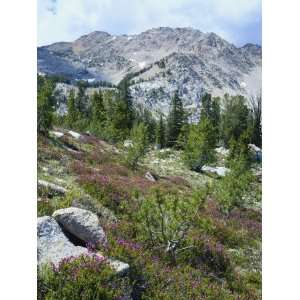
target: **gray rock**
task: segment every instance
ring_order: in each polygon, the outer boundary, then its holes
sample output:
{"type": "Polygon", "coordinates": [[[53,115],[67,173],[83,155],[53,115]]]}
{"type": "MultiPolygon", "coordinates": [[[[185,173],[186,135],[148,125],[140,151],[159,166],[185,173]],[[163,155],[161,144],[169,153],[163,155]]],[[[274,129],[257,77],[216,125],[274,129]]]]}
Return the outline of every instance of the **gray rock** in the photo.
{"type": "Polygon", "coordinates": [[[117,218],[112,211],[105,207],[98,201],[88,195],[85,195],[80,198],[72,200],[72,206],[75,207],[83,209],[88,210],[96,214],[99,218],[101,223],[109,224],[110,223],[117,223],[118,219],[117,218]]]}
{"type": "Polygon", "coordinates": [[[262,160],[262,152],[261,148],[260,148],[253,144],[249,144],[248,146],[250,151],[252,154],[254,159],[259,162],[262,160]]]}
{"type": "Polygon", "coordinates": [[[53,217],[45,216],[38,218],[37,223],[37,256],[38,266],[40,267],[43,265],[52,263],[57,267],[62,260],[66,258],[73,257],[78,257],[82,255],[89,256],[95,256],[95,255],[101,259],[106,259],[106,260],[111,268],[113,270],[119,275],[124,275],[128,272],[129,268],[129,264],[113,259],[105,258],[100,252],[94,253],[89,252],[87,248],[79,246],[76,246],[68,240],[68,239],[64,234],[61,228],[57,222],[53,217]]]}
{"type": "Polygon", "coordinates": [[[73,245],[67,238],[63,233],[59,225],[53,217],[47,216],[42,217],[38,218],[37,223],[37,259],[39,267],[41,264],[53,263],[56,267],[62,259],[66,258],[71,256],[76,257],[81,255],[88,254],[88,250],[83,247],[73,245]]]}
{"type": "Polygon", "coordinates": [[[156,182],[156,179],[154,175],[152,174],[150,174],[152,173],[148,171],[145,175],[145,178],[150,181],[152,182],[156,182]]]}
{"type": "Polygon", "coordinates": [[[58,138],[65,136],[64,135],[64,133],[57,131],[50,131],[50,135],[52,135],[58,138]]]}
{"type": "Polygon", "coordinates": [[[80,139],[81,136],[82,135],[74,131],[69,130],[71,131],[68,131],[68,132],[72,137],[76,139],[80,139]]]}
{"type": "Polygon", "coordinates": [[[107,259],[107,261],[112,269],[117,273],[121,275],[122,275],[126,274],[129,270],[130,267],[129,264],[122,262],[118,260],[112,259],[107,259]]]}
{"type": "Polygon", "coordinates": [[[66,189],[62,187],[57,185],[44,180],[38,180],[38,188],[47,189],[51,190],[50,191],[50,194],[54,194],[63,195],[68,191],[66,189]]]}
{"type": "Polygon", "coordinates": [[[106,246],[107,242],[106,236],[99,222],[97,215],[87,210],[74,207],[68,207],[70,208],[60,209],[54,212],[53,216],[56,220],[63,228],[63,229],[72,234],[81,240],[86,242],[90,242],[98,246],[106,246]]]}
{"type": "Polygon", "coordinates": [[[207,166],[203,166],[202,169],[202,171],[215,174],[221,177],[223,177],[227,174],[226,173],[230,171],[228,168],[224,167],[215,167],[207,166]]]}

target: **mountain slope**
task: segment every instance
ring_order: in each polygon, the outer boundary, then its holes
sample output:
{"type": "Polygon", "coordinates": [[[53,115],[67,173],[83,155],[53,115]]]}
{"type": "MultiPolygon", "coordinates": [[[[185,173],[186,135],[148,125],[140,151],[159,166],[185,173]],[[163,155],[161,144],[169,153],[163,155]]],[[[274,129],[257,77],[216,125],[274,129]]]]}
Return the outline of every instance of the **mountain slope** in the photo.
{"type": "Polygon", "coordinates": [[[175,28],[161,27],[148,30],[140,34],[115,36],[105,32],[97,31],[83,36],[71,43],[62,42],[38,48],[38,71],[50,74],[63,74],[75,79],[83,79],[94,78],[109,81],[116,84],[129,74],[134,73],[131,89],[133,97],[136,101],[144,103],[154,109],[158,109],[167,112],[171,95],[177,88],[186,105],[192,109],[198,108],[200,96],[206,91],[214,95],[233,94],[241,94],[247,96],[259,94],[261,87],[261,47],[253,44],[247,44],[240,49],[213,33],[206,33],[190,28],[175,28]]]}

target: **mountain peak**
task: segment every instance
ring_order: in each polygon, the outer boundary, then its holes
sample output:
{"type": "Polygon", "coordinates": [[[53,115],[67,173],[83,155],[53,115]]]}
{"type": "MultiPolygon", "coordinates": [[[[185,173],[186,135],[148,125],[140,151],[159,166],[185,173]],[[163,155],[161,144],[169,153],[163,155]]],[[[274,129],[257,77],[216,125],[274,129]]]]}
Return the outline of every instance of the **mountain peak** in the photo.
{"type": "Polygon", "coordinates": [[[213,32],[204,33],[199,30],[188,27],[177,28],[165,27],[159,27],[150,29],[139,34],[129,35],[114,35],[101,31],[95,31],[78,39],[72,43],[63,43],[46,46],[42,51],[38,51],[38,71],[53,74],[67,75],[73,79],[87,79],[92,78],[104,80],[117,84],[128,74],[132,75],[132,85],[131,89],[133,98],[138,99],[150,106],[158,107],[163,111],[168,111],[168,100],[176,88],[187,105],[195,108],[203,92],[209,92],[216,96],[220,96],[225,93],[246,95],[255,95],[261,88],[261,49],[258,45],[247,44],[239,49],[213,32]]]}

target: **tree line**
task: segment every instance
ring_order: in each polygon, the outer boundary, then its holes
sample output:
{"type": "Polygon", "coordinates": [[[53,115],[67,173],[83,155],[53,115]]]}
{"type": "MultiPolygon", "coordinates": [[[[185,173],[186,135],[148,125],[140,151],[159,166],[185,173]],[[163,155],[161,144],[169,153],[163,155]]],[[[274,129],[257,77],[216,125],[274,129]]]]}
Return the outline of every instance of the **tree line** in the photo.
{"type": "Polygon", "coordinates": [[[38,133],[45,135],[54,124],[77,130],[90,132],[99,137],[112,142],[119,142],[129,138],[140,140],[145,144],[155,144],[160,148],[171,147],[183,150],[185,161],[192,170],[199,171],[207,163],[214,161],[214,149],[218,146],[223,146],[230,149],[230,155],[231,159],[242,158],[246,163],[249,159],[248,144],[253,143],[261,148],[261,97],[252,97],[249,102],[244,96],[235,96],[213,97],[207,93],[202,96],[199,122],[195,124],[188,123],[189,113],[184,109],[182,100],[177,90],[172,97],[168,118],[161,113],[157,121],[148,109],[135,109],[130,93],[128,77],[121,81],[116,91],[97,91],[89,97],[86,93],[86,85],[78,83],[78,93],[72,90],[67,97],[67,112],[64,116],[60,116],[56,113],[57,105],[54,92],[55,82],[49,78],[38,76],[38,93],[37,97],[38,119],[38,133]],[[140,138],[136,135],[146,135],[140,138]]]}

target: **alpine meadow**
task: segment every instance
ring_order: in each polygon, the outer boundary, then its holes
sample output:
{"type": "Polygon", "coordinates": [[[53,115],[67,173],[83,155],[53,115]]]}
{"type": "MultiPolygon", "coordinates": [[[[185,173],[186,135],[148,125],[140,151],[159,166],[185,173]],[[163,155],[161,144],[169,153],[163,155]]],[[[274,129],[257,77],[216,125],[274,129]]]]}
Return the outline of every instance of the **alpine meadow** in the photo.
{"type": "Polygon", "coordinates": [[[150,28],[135,33],[119,27],[123,34],[110,33],[102,30],[105,26],[95,26],[97,30],[77,37],[74,41],[62,41],[37,47],[37,101],[38,157],[37,165],[38,181],[37,210],[38,300],[144,299],[189,300],[254,300],[262,298],[261,258],[262,214],[262,107],[261,84],[262,49],[260,45],[249,43],[237,46],[216,33],[203,31],[195,27],[173,26],[165,26],[150,28]]]}

